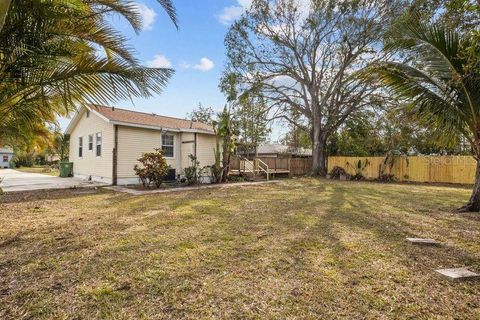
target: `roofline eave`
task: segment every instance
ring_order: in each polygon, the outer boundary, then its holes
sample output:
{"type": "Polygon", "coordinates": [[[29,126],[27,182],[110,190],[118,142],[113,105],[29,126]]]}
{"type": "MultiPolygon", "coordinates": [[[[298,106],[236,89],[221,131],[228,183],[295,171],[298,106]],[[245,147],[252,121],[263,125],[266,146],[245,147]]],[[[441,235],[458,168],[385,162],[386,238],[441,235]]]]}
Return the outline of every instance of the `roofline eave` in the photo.
{"type": "Polygon", "coordinates": [[[173,132],[179,132],[198,133],[211,135],[215,135],[215,133],[214,132],[206,131],[195,129],[186,129],[174,128],[157,126],[140,124],[134,123],[115,120],[108,121],[112,124],[125,126],[142,128],[155,130],[173,132]]]}

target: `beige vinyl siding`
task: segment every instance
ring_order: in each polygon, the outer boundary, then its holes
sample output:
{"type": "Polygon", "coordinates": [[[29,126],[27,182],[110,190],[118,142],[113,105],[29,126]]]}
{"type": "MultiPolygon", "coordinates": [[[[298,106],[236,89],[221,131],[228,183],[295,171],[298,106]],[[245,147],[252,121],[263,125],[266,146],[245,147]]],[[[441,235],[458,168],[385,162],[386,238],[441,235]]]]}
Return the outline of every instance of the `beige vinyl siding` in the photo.
{"type": "MultiPolygon", "coordinates": [[[[181,166],[182,170],[187,167],[191,166],[191,162],[189,156],[190,155],[195,153],[194,146],[194,140],[195,138],[193,133],[187,133],[183,132],[185,133],[181,133],[182,140],[181,147],[181,166]]],[[[183,174],[183,171],[180,173],[183,174]]]]}
{"type": "Polygon", "coordinates": [[[216,147],[216,138],[214,135],[202,134],[197,134],[197,159],[200,163],[200,167],[209,166],[213,165],[215,162],[215,158],[214,151],[216,147]]]}
{"type": "MultiPolygon", "coordinates": [[[[157,130],[132,127],[122,126],[118,126],[118,166],[117,173],[118,179],[131,178],[136,178],[133,168],[138,163],[137,159],[141,157],[144,152],[151,152],[156,148],[161,148],[161,131],[157,130]]],[[[177,170],[178,175],[178,168],[177,159],[180,160],[179,133],[167,133],[174,135],[174,157],[166,159],[168,165],[177,170]]]]}
{"type": "Polygon", "coordinates": [[[101,118],[92,111],[87,119],[84,107],[81,111],[80,119],[72,131],[70,137],[70,152],[69,157],[70,161],[74,163],[73,167],[74,175],[80,176],[91,177],[96,180],[111,182],[112,174],[113,140],[113,125],[101,118]],[[102,132],[102,145],[101,156],[97,158],[95,151],[95,133],[102,132]],[[88,150],[88,135],[94,135],[94,143],[93,150],[88,150]],[[79,144],[79,137],[83,137],[83,149],[81,159],[78,154],[79,144]]]}

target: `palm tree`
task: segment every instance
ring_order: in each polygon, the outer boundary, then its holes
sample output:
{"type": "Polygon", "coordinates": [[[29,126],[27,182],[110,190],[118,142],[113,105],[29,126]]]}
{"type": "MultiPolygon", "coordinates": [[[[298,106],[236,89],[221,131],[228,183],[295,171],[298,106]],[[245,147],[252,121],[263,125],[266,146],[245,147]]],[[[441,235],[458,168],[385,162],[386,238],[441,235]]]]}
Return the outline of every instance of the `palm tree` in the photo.
{"type": "MultiPolygon", "coordinates": [[[[378,80],[389,89],[402,104],[405,111],[415,119],[430,129],[432,133],[432,138],[440,139],[446,142],[451,141],[455,134],[461,134],[469,141],[477,164],[474,188],[468,204],[460,210],[467,211],[480,211],[480,75],[478,65],[472,64],[471,55],[465,54],[465,48],[472,48],[470,34],[462,33],[438,23],[423,22],[418,19],[407,18],[394,25],[389,35],[389,42],[386,47],[389,51],[404,55],[407,59],[403,62],[390,61],[374,65],[369,68],[370,77],[378,80]]],[[[480,52],[475,52],[478,58],[480,52]]]]}
{"type": "MultiPolygon", "coordinates": [[[[133,97],[148,97],[155,93],[160,93],[173,73],[172,69],[143,67],[134,56],[133,51],[126,43],[126,39],[108,24],[109,17],[113,14],[121,16],[138,32],[141,28],[142,22],[135,2],[119,0],[10,0],[0,7],[0,120],[0,133],[4,134],[9,127],[13,124],[34,128],[39,120],[54,123],[56,116],[65,116],[81,104],[92,103],[104,104],[133,97]]],[[[176,26],[177,22],[174,6],[170,0],[158,0],[176,26]]]]}

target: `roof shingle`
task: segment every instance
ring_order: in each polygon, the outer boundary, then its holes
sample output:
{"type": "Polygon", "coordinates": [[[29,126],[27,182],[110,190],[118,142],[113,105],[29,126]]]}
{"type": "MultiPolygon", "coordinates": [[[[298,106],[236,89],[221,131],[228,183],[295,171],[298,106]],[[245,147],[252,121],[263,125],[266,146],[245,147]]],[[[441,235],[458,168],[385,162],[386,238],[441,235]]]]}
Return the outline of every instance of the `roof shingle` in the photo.
{"type": "Polygon", "coordinates": [[[111,107],[96,105],[90,105],[89,107],[102,115],[112,121],[127,123],[134,125],[141,125],[180,130],[195,130],[202,131],[213,134],[214,132],[213,127],[205,123],[182,119],[140,112],[117,108],[118,107],[111,107]]]}

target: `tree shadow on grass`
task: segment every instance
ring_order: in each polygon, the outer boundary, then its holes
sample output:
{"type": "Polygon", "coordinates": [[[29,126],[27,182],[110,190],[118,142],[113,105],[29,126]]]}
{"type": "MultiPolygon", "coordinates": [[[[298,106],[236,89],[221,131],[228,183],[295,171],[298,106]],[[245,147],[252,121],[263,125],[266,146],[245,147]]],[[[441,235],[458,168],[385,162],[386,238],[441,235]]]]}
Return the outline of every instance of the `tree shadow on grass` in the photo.
{"type": "MultiPolygon", "coordinates": [[[[394,207],[395,201],[387,205],[383,202],[384,192],[377,192],[374,196],[378,196],[376,200],[370,191],[364,192],[353,192],[346,187],[338,186],[327,192],[328,197],[319,199],[317,203],[304,201],[304,207],[297,207],[304,212],[307,211],[306,215],[317,220],[315,225],[305,228],[291,244],[292,247],[301,248],[303,243],[316,239],[326,243],[340,255],[350,250],[340,238],[338,232],[342,227],[345,232],[358,233],[364,233],[377,242],[379,246],[385,250],[394,249],[402,258],[407,259],[410,252],[417,250],[431,251],[432,256],[430,261],[440,264],[445,257],[440,257],[436,261],[434,251],[444,251],[453,257],[450,261],[458,260],[458,263],[474,262],[479,259],[458,247],[452,248],[446,245],[440,248],[417,248],[405,242],[406,236],[414,236],[421,237],[424,230],[424,224],[434,223],[438,220],[450,220],[453,215],[445,215],[441,213],[427,214],[417,212],[394,207]],[[320,205],[324,212],[319,214],[316,210],[320,205]],[[321,234],[321,239],[317,238],[321,234]]],[[[399,205],[412,195],[405,195],[395,204],[399,205]]],[[[286,223],[286,219],[277,219],[277,223],[286,223]]]]}
{"type": "Polygon", "coordinates": [[[9,192],[0,195],[0,204],[10,204],[28,202],[34,201],[51,200],[57,200],[66,199],[105,193],[110,193],[112,192],[102,188],[70,188],[68,189],[54,189],[46,190],[24,191],[9,192]]]}
{"type": "MultiPolygon", "coordinates": [[[[380,275],[377,282],[374,263],[378,260],[385,260],[384,271],[395,267],[422,270],[422,278],[428,278],[434,266],[447,263],[478,263],[478,258],[455,247],[419,248],[405,243],[405,236],[415,234],[421,226],[417,228],[414,214],[423,215],[411,209],[388,211],[414,196],[406,194],[389,201],[381,201],[389,192],[357,189],[336,184],[333,188],[316,187],[316,193],[286,186],[260,190],[256,188],[209,193],[205,191],[135,197],[121,194],[105,198],[100,207],[119,208],[98,222],[98,233],[85,244],[88,234],[74,240],[59,240],[58,244],[47,242],[19,257],[13,270],[6,266],[1,272],[8,272],[9,279],[18,278],[17,270],[23,270],[37,259],[41,266],[25,276],[24,282],[34,281],[40,293],[52,294],[50,288],[57,280],[71,273],[75,279],[66,290],[74,290],[78,286],[94,288],[103,282],[109,282],[115,288],[118,281],[130,281],[132,289],[121,301],[115,303],[107,301],[102,308],[131,309],[129,315],[135,314],[136,303],[141,300],[143,310],[148,305],[155,311],[176,317],[196,315],[200,317],[223,308],[224,315],[251,316],[271,315],[278,310],[302,317],[303,312],[338,311],[350,316],[359,316],[379,306],[367,304],[371,296],[380,295],[376,290],[383,285],[395,286],[396,284],[380,275]],[[131,224],[144,223],[145,230],[120,232],[126,227],[121,220],[126,214],[140,217],[131,224]],[[49,269],[48,263],[52,256],[67,264],[60,269],[49,269]],[[347,304],[335,303],[338,297],[356,300],[352,309],[346,310],[347,304]],[[142,217],[138,212],[158,209],[163,215],[142,217]],[[299,302],[302,297],[302,290],[311,290],[311,300],[299,302]],[[361,290],[344,288],[350,286],[355,289],[363,280],[372,282],[361,290]],[[378,247],[368,247],[370,241],[378,243],[378,247]],[[328,271],[339,275],[337,280],[328,271]],[[166,206],[166,211],[159,210],[160,206],[166,206]],[[263,199],[260,191],[266,191],[263,199]]],[[[85,294],[81,299],[74,295],[69,301],[75,310],[87,315],[99,302],[85,294]]],[[[45,233],[69,227],[67,223],[52,226],[50,230],[36,230],[45,233]]],[[[408,278],[405,283],[396,285],[405,289],[416,282],[408,278]]],[[[25,248],[36,241],[34,237],[21,245],[25,248]]],[[[428,214],[429,223],[442,213],[428,214]]],[[[23,301],[17,299],[13,305],[21,305],[23,301]]]]}

